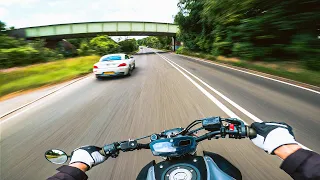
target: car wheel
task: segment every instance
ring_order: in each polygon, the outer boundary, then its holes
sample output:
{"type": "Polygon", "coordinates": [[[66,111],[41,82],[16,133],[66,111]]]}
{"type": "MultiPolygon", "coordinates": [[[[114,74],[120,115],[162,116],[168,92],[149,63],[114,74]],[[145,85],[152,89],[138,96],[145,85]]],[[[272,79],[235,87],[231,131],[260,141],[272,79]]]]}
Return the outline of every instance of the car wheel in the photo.
{"type": "Polygon", "coordinates": [[[99,80],[103,79],[101,78],[103,77],[101,77],[97,75],[96,74],[96,79],[99,80]]]}
{"type": "Polygon", "coordinates": [[[133,65],[133,69],[135,69],[135,62],[133,65]]]}
{"type": "Polygon", "coordinates": [[[127,76],[131,76],[132,72],[132,68],[130,66],[127,74],[127,76]]]}

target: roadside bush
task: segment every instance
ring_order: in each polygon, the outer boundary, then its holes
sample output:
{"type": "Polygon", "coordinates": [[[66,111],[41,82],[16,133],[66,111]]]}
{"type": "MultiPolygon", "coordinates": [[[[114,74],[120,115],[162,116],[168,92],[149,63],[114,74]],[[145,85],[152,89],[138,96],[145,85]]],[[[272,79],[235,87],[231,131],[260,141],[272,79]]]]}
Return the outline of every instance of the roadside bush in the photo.
{"type": "Polygon", "coordinates": [[[310,59],[304,61],[304,64],[309,70],[320,71],[320,59],[318,59],[315,57],[311,58],[310,56],[310,59]]]}
{"type": "Polygon", "coordinates": [[[320,58],[319,60],[320,53],[319,44],[319,40],[314,38],[311,34],[298,34],[300,35],[295,35],[293,38],[290,46],[288,46],[286,50],[292,54],[301,61],[302,61],[306,68],[310,70],[319,71],[320,69],[320,58]]]}
{"type": "Polygon", "coordinates": [[[6,35],[1,35],[0,33],[0,49],[4,49],[15,48],[22,46],[25,46],[27,43],[21,40],[11,37],[10,37],[6,35]]]}
{"type": "Polygon", "coordinates": [[[43,61],[45,61],[41,58],[40,53],[40,52],[33,48],[31,47],[25,46],[23,47],[14,48],[6,49],[0,49],[0,68],[7,68],[16,66],[20,66],[24,65],[31,64],[43,61]]]}
{"type": "Polygon", "coordinates": [[[12,67],[21,66],[38,63],[50,61],[59,59],[63,59],[65,57],[61,54],[58,54],[58,53],[48,48],[42,48],[39,50],[34,48],[29,45],[25,46],[23,46],[14,48],[4,49],[0,49],[0,69],[8,68],[12,67]]]}
{"type": "Polygon", "coordinates": [[[21,39],[17,39],[12,37],[10,37],[5,34],[0,34],[0,69],[8,68],[18,66],[22,66],[37,63],[50,61],[63,58],[63,56],[55,51],[48,48],[45,48],[45,41],[40,39],[41,40],[36,40],[28,42],[21,39]]]}
{"type": "Polygon", "coordinates": [[[183,46],[180,46],[176,51],[177,54],[185,54],[183,53],[187,51],[187,48],[183,46]]]}
{"type": "Polygon", "coordinates": [[[211,53],[216,56],[219,55],[227,55],[231,54],[232,43],[230,42],[215,42],[217,43],[213,43],[213,51],[212,49],[211,53]]]}
{"type": "Polygon", "coordinates": [[[234,43],[232,50],[233,51],[233,55],[236,56],[241,57],[245,59],[253,59],[253,55],[252,52],[254,51],[253,46],[251,43],[234,43]]]}

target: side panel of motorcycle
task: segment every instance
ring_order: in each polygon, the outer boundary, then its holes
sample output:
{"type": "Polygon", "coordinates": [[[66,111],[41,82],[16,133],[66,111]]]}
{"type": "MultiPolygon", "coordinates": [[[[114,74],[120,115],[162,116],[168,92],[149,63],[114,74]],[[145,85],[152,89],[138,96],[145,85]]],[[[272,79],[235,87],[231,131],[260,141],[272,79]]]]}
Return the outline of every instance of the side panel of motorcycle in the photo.
{"type": "Polygon", "coordinates": [[[154,174],[154,170],[153,172],[150,170],[149,169],[154,167],[155,163],[155,161],[153,160],[141,169],[136,179],[139,180],[155,180],[153,179],[147,179],[147,177],[152,177],[151,174],[148,173],[152,173],[154,175],[152,176],[156,176],[154,174]]]}
{"type": "Polygon", "coordinates": [[[148,172],[146,180],[156,180],[155,177],[155,173],[154,166],[151,166],[148,170],[148,172]]]}
{"type": "Polygon", "coordinates": [[[204,151],[203,153],[205,157],[207,156],[211,157],[211,158],[214,162],[219,168],[221,170],[225,173],[237,180],[242,180],[242,175],[239,169],[226,159],[222,156],[218,154],[210,152],[204,151]]]}
{"type": "Polygon", "coordinates": [[[217,165],[212,158],[208,156],[204,156],[203,158],[204,158],[207,170],[207,180],[234,180],[234,178],[230,176],[221,170],[217,165]]]}

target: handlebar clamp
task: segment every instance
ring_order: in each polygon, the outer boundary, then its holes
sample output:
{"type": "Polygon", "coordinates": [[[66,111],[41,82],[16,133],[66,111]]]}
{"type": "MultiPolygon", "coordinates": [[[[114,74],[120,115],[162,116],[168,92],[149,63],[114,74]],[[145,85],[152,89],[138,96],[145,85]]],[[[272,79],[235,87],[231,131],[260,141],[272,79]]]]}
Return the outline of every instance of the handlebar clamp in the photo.
{"type": "Polygon", "coordinates": [[[120,147],[121,151],[125,152],[127,151],[131,151],[136,149],[138,144],[136,140],[128,140],[130,141],[125,141],[120,143],[120,147]]]}

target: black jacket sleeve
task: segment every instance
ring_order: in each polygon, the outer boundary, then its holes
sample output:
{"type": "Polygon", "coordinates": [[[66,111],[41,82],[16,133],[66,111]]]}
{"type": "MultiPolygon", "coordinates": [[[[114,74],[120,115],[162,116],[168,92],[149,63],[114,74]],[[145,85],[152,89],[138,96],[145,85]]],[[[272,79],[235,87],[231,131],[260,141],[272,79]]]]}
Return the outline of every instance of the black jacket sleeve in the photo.
{"type": "Polygon", "coordinates": [[[293,178],[297,180],[306,180],[304,179],[319,180],[320,178],[320,155],[314,152],[303,149],[299,149],[284,160],[280,168],[284,170],[287,173],[293,178]]]}
{"type": "Polygon", "coordinates": [[[59,172],[53,176],[48,178],[47,180],[87,180],[88,178],[88,177],[84,172],[79,169],[78,168],[64,165],[57,169],[59,172]]]}

